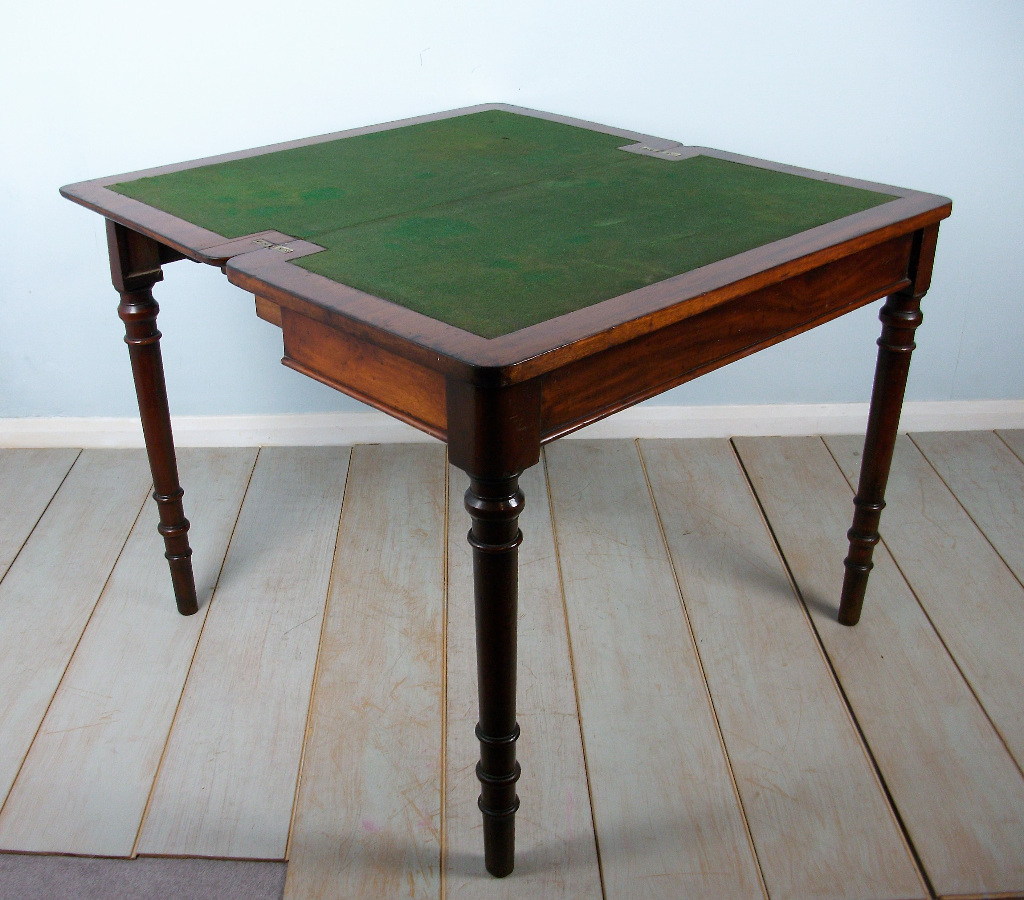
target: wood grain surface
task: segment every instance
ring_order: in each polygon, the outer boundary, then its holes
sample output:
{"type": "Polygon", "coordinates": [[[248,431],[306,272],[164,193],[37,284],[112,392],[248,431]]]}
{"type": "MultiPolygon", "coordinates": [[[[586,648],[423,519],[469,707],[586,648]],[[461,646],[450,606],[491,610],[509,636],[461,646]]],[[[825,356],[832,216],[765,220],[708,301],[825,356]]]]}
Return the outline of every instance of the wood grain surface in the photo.
{"type": "Polygon", "coordinates": [[[773,900],[847,897],[896,898],[927,897],[927,892],[801,604],[795,594],[731,446],[727,440],[642,441],[641,449],[693,630],[768,891],[773,900]]]}
{"type": "MultiPolygon", "coordinates": [[[[727,442],[644,441],[640,459],[631,443],[563,444],[548,451],[553,471],[550,508],[541,466],[523,474],[519,694],[521,781],[516,870],[504,881],[483,874],[475,762],[476,680],[463,473],[449,467],[445,542],[444,457],[439,447],[358,449],[336,548],[333,533],[347,470],[335,451],[264,450],[243,508],[213,602],[191,619],[175,615],[141,453],[87,451],[71,468],[0,585],[1,753],[21,774],[0,816],[1,850],[22,834],[21,848],[117,856],[139,823],[139,792],[152,779],[202,617],[210,611],[198,652],[209,638],[219,602],[233,603],[200,675],[194,667],[187,688],[207,705],[175,720],[185,791],[163,799],[232,852],[256,854],[259,839],[279,853],[292,811],[290,797],[302,769],[291,844],[292,887],[327,885],[325,896],[552,897],[736,896],[720,821],[745,815],[768,896],[886,900],[923,894],[906,872],[906,852],[879,819],[877,804],[892,801],[934,897],[1018,897],[1024,887],[1021,773],[993,726],[990,671],[970,672],[968,655],[1019,682],[1008,661],[1018,638],[991,643],[1018,582],[990,576],[996,552],[1007,559],[1022,529],[1017,501],[1024,432],[913,436],[899,441],[869,604],[855,629],[834,622],[851,506],[850,486],[825,444],[816,438],[735,441],[800,590],[799,604],[727,442]],[[334,575],[308,732],[306,714],[319,629],[316,618],[282,638],[279,622],[318,592],[325,602],[332,558],[334,575]],[[882,795],[870,764],[857,757],[857,729],[889,792],[882,795]],[[564,573],[574,655],[570,653],[559,576],[564,573]],[[585,757],[572,674],[579,675],[585,757]],[[843,712],[829,666],[854,714],[843,712]],[[232,801],[220,779],[241,782],[232,801]],[[220,731],[241,730],[240,750],[220,731]],[[304,764],[293,754],[308,733],[304,764]],[[728,783],[727,757],[742,805],[728,783]],[[222,799],[204,802],[211,783],[222,799]],[[958,621],[957,603],[975,613],[958,621]]],[[[252,451],[185,450],[180,454],[201,594],[209,594],[252,451]]],[[[21,469],[13,487],[29,497],[54,493],[54,472],[43,464],[21,469]]],[[[858,439],[849,441],[848,475],[855,469],[858,439]]],[[[829,439],[834,455],[844,459],[843,439],[829,439]]]]}
{"type": "Polygon", "coordinates": [[[836,622],[846,532],[852,512],[852,491],[823,442],[817,438],[736,438],[737,449],[827,653],[934,890],[940,895],[982,895],[1019,890],[1024,881],[1024,778],[884,546],[877,547],[864,615],[855,628],[836,622]]]}
{"type": "Polygon", "coordinates": [[[1010,447],[1018,458],[1024,461],[1024,429],[1018,430],[1005,430],[996,432],[999,437],[1010,447]]]}
{"type": "MultiPolygon", "coordinates": [[[[145,455],[140,451],[85,451],[80,455],[0,585],[0,720],[3,724],[3,738],[0,742],[0,797],[6,797],[118,557],[149,492],[150,477],[145,455]]],[[[149,510],[151,527],[155,528],[155,510],[149,510]]]]}
{"type": "Polygon", "coordinates": [[[1024,431],[995,433],[981,432],[942,432],[913,434],[911,438],[956,497],[960,504],[1020,581],[1024,584],[1024,541],[1021,524],[1024,516],[1024,431]]]}
{"type": "Polygon", "coordinates": [[[607,898],[740,898],[764,896],[756,862],[691,635],[635,444],[617,441],[572,441],[554,445],[546,453],[583,731],[605,891],[607,898]]]}
{"type": "Polygon", "coordinates": [[[290,863],[284,896],[290,900],[331,900],[342,897],[440,897],[444,641],[445,465],[442,446],[412,444],[354,449],[324,627],[289,855],[290,863]]]}
{"type": "Polygon", "coordinates": [[[0,581],[2,579],[80,453],[76,449],[57,448],[53,449],[0,449],[0,496],[4,500],[0,509],[0,581]]]}
{"type": "Polygon", "coordinates": [[[41,852],[130,856],[157,769],[255,459],[255,449],[182,450],[178,466],[189,489],[196,581],[200,604],[200,614],[186,617],[177,613],[163,555],[162,540],[149,516],[139,517],[42,724],[0,818],[0,848],[41,852]]]}
{"type": "MultiPolygon", "coordinates": [[[[887,490],[887,506],[883,516],[883,540],[946,646],[1019,765],[1024,766],[1024,718],[1021,714],[1021,698],[1024,694],[1024,672],[1019,651],[1024,645],[1024,589],[908,436],[897,439],[887,490]]],[[[856,484],[860,465],[860,443],[857,437],[829,436],[824,441],[851,484],[856,484]]]]}
{"type": "Polygon", "coordinates": [[[282,859],[285,855],[322,620],[334,552],[349,455],[348,448],[264,448],[259,455],[161,765],[137,847],[139,854],[282,859]]]}

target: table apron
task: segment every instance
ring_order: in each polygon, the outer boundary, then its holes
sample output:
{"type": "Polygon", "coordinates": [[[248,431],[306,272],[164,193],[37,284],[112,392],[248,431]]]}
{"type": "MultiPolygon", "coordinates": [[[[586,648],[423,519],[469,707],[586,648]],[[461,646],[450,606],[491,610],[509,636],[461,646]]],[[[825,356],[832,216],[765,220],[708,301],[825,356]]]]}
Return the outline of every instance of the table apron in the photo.
{"type": "Polygon", "coordinates": [[[289,367],[386,412],[442,440],[446,435],[446,382],[442,373],[372,344],[359,340],[345,332],[286,308],[281,308],[280,313],[285,352],[282,362],[289,367]]]}
{"type": "Polygon", "coordinates": [[[909,286],[908,269],[913,251],[912,233],[842,258],[804,274],[764,288],[553,371],[544,378],[541,412],[542,441],[547,442],[662,392],[909,286]]]}
{"type": "MultiPolygon", "coordinates": [[[[749,354],[796,335],[910,285],[908,273],[913,253],[914,234],[907,234],[834,261],[586,357],[536,379],[540,384],[540,440],[547,442],[749,354]]],[[[275,306],[273,317],[264,309],[260,315],[273,321],[279,314],[285,349],[283,364],[384,411],[440,439],[448,439],[448,386],[443,373],[288,308],[275,306]]]]}

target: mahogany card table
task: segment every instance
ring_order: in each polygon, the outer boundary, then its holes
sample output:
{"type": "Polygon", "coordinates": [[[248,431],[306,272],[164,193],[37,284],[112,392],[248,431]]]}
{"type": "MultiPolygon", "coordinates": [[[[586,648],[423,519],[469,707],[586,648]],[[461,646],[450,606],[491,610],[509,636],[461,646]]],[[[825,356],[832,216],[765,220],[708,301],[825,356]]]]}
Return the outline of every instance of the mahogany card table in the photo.
{"type": "Polygon", "coordinates": [[[70,185],[61,194],[106,217],[110,265],[126,335],[177,606],[185,616],[198,609],[159,345],[153,288],[165,263],[185,258],[216,266],[234,284],[255,295],[256,314],[283,330],[284,364],[447,442],[450,461],[470,476],[466,496],[474,568],[479,704],[480,779],[486,868],[497,877],[512,872],[517,794],[516,651],[518,518],[525,502],[517,477],[539,460],[541,445],[693,378],[884,297],[881,338],[839,614],[845,624],[857,623],[869,573],[922,298],[929,286],[939,224],[952,210],[947,198],[787,166],[532,110],[489,104],[70,185]]]}

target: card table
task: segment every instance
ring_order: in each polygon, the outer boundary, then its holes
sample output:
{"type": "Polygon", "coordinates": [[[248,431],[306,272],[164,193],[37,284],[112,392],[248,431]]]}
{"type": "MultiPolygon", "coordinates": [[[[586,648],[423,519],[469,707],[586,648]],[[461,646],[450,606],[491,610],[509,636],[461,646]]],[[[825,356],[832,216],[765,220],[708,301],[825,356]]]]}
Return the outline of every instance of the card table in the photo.
{"type": "Polygon", "coordinates": [[[450,461],[470,476],[465,498],[473,557],[478,670],[480,763],[485,866],[496,877],[512,872],[517,795],[516,646],[520,474],[538,461],[542,445],[622,409],[883,297],[878,358],[840,605],[840,622],[857,623],[870,569],[922,298],[929,286],[939,224],[952,210],[945,197],[811,171],[503,104],[489,104],[69,185],[60,193],[106,217],[111,272],[125,329],[177,608],[185,616],[197,610],[186,519],[177,471],[152,290],[166,263],[185,258],[215,266],[255,298],[256,313],[283,331],[284,364],[447,442],[450,461]]]}

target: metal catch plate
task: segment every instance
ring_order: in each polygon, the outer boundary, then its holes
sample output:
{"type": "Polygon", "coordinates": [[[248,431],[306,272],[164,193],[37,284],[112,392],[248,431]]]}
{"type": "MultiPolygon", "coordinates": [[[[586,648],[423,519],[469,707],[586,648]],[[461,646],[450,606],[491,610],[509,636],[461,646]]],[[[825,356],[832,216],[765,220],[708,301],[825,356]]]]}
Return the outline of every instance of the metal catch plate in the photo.
{"type": "Polygon", "coordinates": [[[294,252],[294,249],[285,245],[274,243],[261,238],[253,239],[253,243],[261,246],[270,249],[283,253],[290,253],[294,252]]]}
{"type": "Polygon", "coordinates": [[[683,159],[693,155],[685,146],[677,142],[663,139],[654,139],[617,148],[622,151],[674,161],[683,159]]]}

